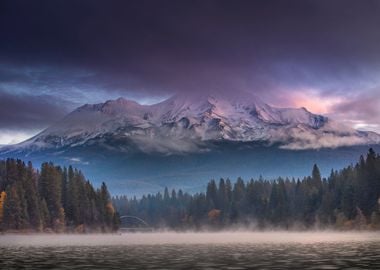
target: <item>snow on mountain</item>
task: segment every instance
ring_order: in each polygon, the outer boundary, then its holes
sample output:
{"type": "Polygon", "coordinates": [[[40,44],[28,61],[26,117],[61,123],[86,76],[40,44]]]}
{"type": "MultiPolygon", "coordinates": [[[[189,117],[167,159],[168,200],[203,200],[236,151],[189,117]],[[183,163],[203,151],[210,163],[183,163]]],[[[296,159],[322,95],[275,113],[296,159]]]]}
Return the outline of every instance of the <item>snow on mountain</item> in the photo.
{"type": "Polygon", "coordinates": [[[24,150],[47,149],[80,146],[99,143],[107,146],[107,142],[110,138],[118,140],[120,149],[124,149],[122,144],[133,143],[136,147],[145,152],[163,152],[167,153],[199,151],[199,146],[211,141],[238,141],[247,142],[256,141],[281,144],[281,147],[291,149],[316,149],[324,147],[335,147],[351,145],[380,143],[380,136],[375,133],[357,131],[320,115],[313,114],[304,108],[276,108],[264,103],[258,98],[254,96],[243,98],[221,98],[207,95],[203,96],[175,96],[158,104],[150,105],[141,105],[135,102],[121,98],[94,105],[87,104],[78,108],[59,121],[36,136],[11,148],[24,150]]]}

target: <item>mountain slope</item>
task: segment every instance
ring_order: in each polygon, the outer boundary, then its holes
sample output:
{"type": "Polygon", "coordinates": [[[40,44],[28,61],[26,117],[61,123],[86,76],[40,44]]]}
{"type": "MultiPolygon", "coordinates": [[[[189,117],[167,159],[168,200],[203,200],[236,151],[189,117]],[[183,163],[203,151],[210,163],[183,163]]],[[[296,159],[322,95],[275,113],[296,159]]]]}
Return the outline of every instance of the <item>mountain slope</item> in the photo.
{"type": "Polygon", "coordinates": [[[290,149],[317,149],[325,147],[333,148],[343,146],[366,144],[377,144],[380,140],[380,136],[374,133],[361,132],[340,124],[323,116],[311,113],[304,108],[276,108],[264,103],[256,97],[224,99],[211,96],[175,96],[165,101],[152,105],[143,105],[121,98],[103,103],[91,105],[87,104],[75,110],[63,119],[34,137],[20,144],[5,149],[9,151],[17,151],[30,152],[48,149],[63,150],[68,147],[91,145],[98,145],[122,152],[139,151],[150,153],[155,152],[169,154],[208,151],[208,143],[214,141],[263,142],[269,144],[280,144],[280,147],[290,149]]]}
{"type": "Polygon", "coordinates": [[[262,102],[257,97],[241,98],[224,98],[208,96],[176,96],[160,103],[148,106],[124,99],[111,100],[104,103],[81,106],[53,125],[31,139],[13,146],[5,146],[0,149],[0,158],[14,157],[32,161],[37,167],[41,162],[50,161],[66,166],[72,164],[81,169],[96,185],[106,180],[113,194],[138,194],[161,191],[165,186],[179,188],[189,192],[200,191],[211,178],[229,177],[233,180],[240,176],[246,178],[263,176],[270,179],[279,176],[300,177],[309,174],[313,164],[317,163],[325,176],[332,168],[338,169],[357,160],[358,156],[367,152],[370,145],[380,152],[378,133],[360,132],[320,115],[312,114],[304,108],[276,108],[262,102]]]}

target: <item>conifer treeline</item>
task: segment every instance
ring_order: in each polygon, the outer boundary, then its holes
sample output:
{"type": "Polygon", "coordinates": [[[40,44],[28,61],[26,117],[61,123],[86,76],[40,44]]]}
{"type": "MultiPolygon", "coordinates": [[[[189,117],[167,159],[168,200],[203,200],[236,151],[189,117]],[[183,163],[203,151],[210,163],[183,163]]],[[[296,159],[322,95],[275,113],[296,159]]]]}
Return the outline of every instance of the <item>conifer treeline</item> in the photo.
{"type": "Polygon", "coordinates": [[[206,192],[192,195],[174,190],[170,192],[166,188],[163,194],[148,195],[138,199],[134,198],[129,199],[125,196],[113,198],[114,203],[121,215],[130,215],[139,217],[147,221],[152,227],[168,227],[174,229],[198,229],[206,227],[218,229],[231,227],[235,225],[250,225],[254,224],[259,228],[275,227],[280,228],[326,228],[349,229],[380,229],[380,214],[379,210],[380,198],[380,157],[371,148],[366,157],[362,156],[357,164],[349,166],[339,171],[332,171],[328,179],[322,179],[318,166],[314,165],[311,176],[300,179],[287,179],[279,178],[274,181],[265,180],[261,178],[256,181],[252,180],[246,183],[240,178],[233,184],[228,180],[221,179],[218,183],[213,180],[208,183],[206,192]]]}
{"type": "Polygon", "coordinates": [[[40,171],[35,170],[31,163],[25,164],[23,161],[14,159],[0,160],[0,229],[10,231],[14,230],[21,231],[44,231],[67,232],[108,231],[117,229],[119,219],[112,204],[109,193],[104,182],[99,190],[95,190],[89,181],[85,179],[84,175],[79,171],[71,167],[67,168],[62,168],[51,163],[43,163],[40,171]]]}

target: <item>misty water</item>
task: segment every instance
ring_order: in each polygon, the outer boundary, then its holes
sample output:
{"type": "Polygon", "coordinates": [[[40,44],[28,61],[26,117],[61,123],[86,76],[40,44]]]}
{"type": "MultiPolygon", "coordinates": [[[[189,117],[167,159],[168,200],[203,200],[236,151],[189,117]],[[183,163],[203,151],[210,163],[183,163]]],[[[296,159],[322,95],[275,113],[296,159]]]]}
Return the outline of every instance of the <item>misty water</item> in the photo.
{"type": "Polygon", "coordinates": [[[334,232],[256,232],[190,233],[178,233],[164,232],[162,233],[136,233],[105,235],[4,235],[0,236],[0,269],[380,269],[380,233],[344,232],[340,233],[334,232]]]}

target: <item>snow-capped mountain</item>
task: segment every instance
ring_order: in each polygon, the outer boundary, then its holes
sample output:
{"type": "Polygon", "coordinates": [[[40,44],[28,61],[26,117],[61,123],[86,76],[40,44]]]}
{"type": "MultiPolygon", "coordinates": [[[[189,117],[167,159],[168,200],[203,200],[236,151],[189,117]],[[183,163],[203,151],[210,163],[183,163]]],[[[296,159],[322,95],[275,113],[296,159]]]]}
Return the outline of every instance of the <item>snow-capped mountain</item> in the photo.
{"type": "Polygon", "coordinates": [[[59,121],[36,136],[7,150],[15,150],[29,151],[45,149],[60,149],[70,147],[92,145],[101,145],[105,147],[123,151],[129,151],[131,146],[144,152],[159,152],[166,153],[193,152],[207,150],[207,142],[214,141],[262,142],[270,144],[279,143],[281,148],[294,149],[314,149],[326,147],[332,148],[341,146],[380,143],[380,136],[375,133],[357,131],[320,115],[313,114],[304,108],[277,108],[264,103],[258,98],[254,96],[243,98],[223,98],[206,95],[196,95],[192,96],[175,96],[155,105],[141,105],[135,102],[121,98],[91,105],[87,104],[78,108],[59,121]]]}
{"type": "Polygon", "coordinates": [[[143,105],[121,98],[103,103],[81,106],[53,125],[31,139],[16,145],[0,148],[0,158],[20,158],[38,164],[49,161],[68,166],[73,165],[82,170],[94,181],[99,184],[105,180],[114,194],[139,194],[162,191],[165,186],[172,188],[180,188],[190,192],[199,191],[208,180],[223,177],[235,179],[239,176],[247,179],[261,175],[268,178],[280,176],[299,177],[309,174],[314,163],[318,164],[324,174],[329,173],[332,168],[338,169],[356,161],[359,156],[367,152],[369,145],[380,151],[379,135],[375,133],[357,131],[320,115],[313,114],[305,109],[277,108],[264,103],[254,96],[243,98],[228,98],[196,95],[192,96],[175,96],[155,105],[143,105]]]}

